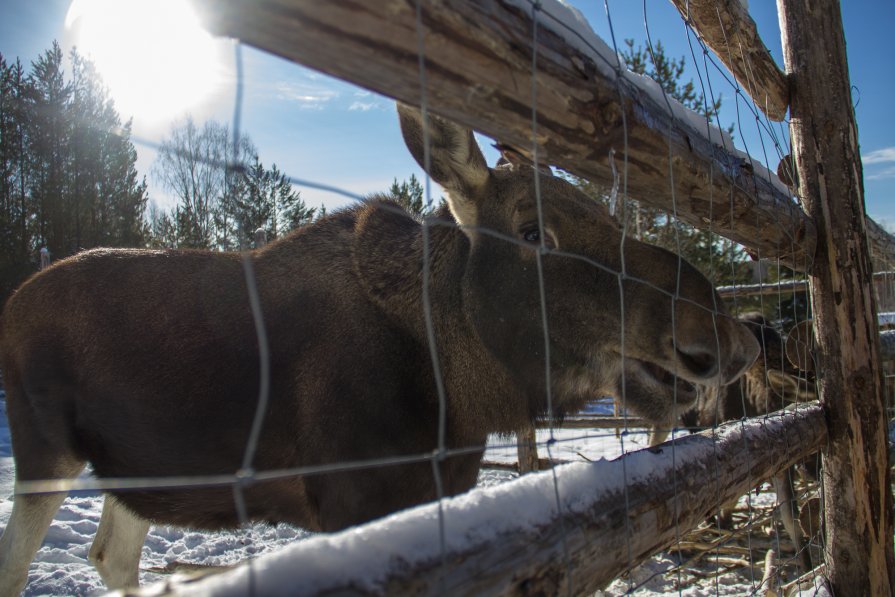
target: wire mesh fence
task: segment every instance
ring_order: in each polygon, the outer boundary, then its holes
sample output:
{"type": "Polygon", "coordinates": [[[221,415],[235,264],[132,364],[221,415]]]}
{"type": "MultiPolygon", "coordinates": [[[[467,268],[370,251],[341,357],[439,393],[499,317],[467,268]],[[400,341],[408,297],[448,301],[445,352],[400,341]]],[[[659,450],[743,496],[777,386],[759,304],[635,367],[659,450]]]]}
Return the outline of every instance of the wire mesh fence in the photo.
{"type": "MultiPolygon", "coordinates": [[[[538,72],[542,30],[592,44],[559,3],[520,0],[515,5],[531,17],[531,80],[519,97],[531,110],[530,168],[517,162],[487,170],[490,181],[513,172],[517,179],[508,192],[525,198],[508,204],[515,212],[500,218],[487,205],[464,202],[474,183],[475,149],[448,165],[439,143],[457,132],[430,115],[425,16],[421,2],[415,3],[419,77],[419,132],[404,135],[426,173],[426,202],[432,206],[432,179],[447,187],[449,211],[410,221],[400,207],[287,172],[293,185],[336,192],[365,206],[332,215],[300,232],[303,239],[336,234],[338,221],[383,218],[382,235],[412,238],[395,252],[381,254],[413,269],[413,314],[376,330],[393,338],[402,327],[417,326],[386,350],[402,356],[416,351],[426,370],[411,381],[426,387],[382,388],[404,402],[423,395],[424,412],[384,432],[367,427],[386,418],[352,402],[363,375],[338,363],[325,369],[341,377],[312,409],[302,406],[308,397],[290,394],[276,375],[291,363],[277,339],[288,324],[271,314],[281,307],[264,284],[282,281],[258,275],[266,256],[289,239],[241,254],[239,265],[247,293],[231,300],[242,302],[255,339],[242,358],[254,359],[250,419],[233,421],[245,441],[231,470],[168,475],[19,479],[17,495],[117,493],[127,506],[129,494],[150,501],[169,499],[173,491],[218,488],[231,491],[235,521],[246,530],[240,541],[268,543],[255,520],[294,522],[302,516],[269,516],[256,506],[266,488],[293,486],[286,496],[316,514],[324,531],[362,520],[348,512],[326,519],[325,505],[304,503],[337,496],[334,489],[315,495],[309,487],[337,477],[350,494],[353,482],[373,492],[401,493],[405,483],[379,488],[367,480],[381,470],[427,471],[426,490],[388,503],[435,501],[438,506],[433,542],[440,565],[434,592],[451,593],[448,555],[454,539],[443,505],[461,490],[503,482],[518,476],[516,421],[542,426],[534,441],[552,480],[552,507],[560,513],[571,508],[554,465],[571,461],[588,462],[647,448],[670,436],[663,447],[677,463],[678,440],[697,428],[716,429],[724,421],[739,421],[744,433],[752,416],[772,421],[774,411],[813,398],[816,371],[795,369],[788,361],[786,332],[801,318],[786,316],[792,295],[783,285],[790,274],[777,255],[797,254],[795,236],[770,259],[758,252],[750,257],[771,264],[773,282],[757,267],[758,298],[734,292],[725,305],[715,292],[702,292],[707,280],[742,279],[743,261],[723,260],[712,249],[701,275],[683,259],[685,228],[678,218],[673,166],[667,173],[673,210],[660,216],[669,232],[674,257],[644,249],[628,215],[641,208],[628,193],[628,134],[623,111],[624,144],[611,156],[614,179],[601,196],[588,201],[606,206],[581,208],[581,198],[554,198],[566,189],[541,162],[538,72]],[[497,381],[526,396],[509,404],[526,412],[504,415],[502,406],[461,403],[463,365],[482,367],[457,353],[452,329],[465,329],[477,321],[473,357],[493,360],[484,369],[497,381]],[[495,301],[445,323],[447,309],[439,300],[470,304],[475,294],[508,298],[500,289],[518,286],[505,272],[488,270],[448,291],[441,287],[445,268],[483,268],[482,245],[495,254],[508,254],[526,277],[520,306],[495,301]],[[601,327],[600,344],[588,346],[582,363],[567,353],[584,340],[573,337],[583,316],[558,293],[563,268],[577,273],[576,283],[590,290],[589,278],[600,279],[602,297],[588,296],[586,325],[601,327]],[[366,446],[392,445],[390,434],[422,434],[424,449],[381,450],[379,455],[328,446],[327,432],[352,424],[343,411],[357,408],[370,417],[350,434],[366,437],[366,446]],[[267,456],[283,435],[267,436],[278,419],[294,420],[296,433],[316,436],[322,452],[275,459],[267,456]],[[592,416],[608,416],[613,402],[619,406],[615,429],[565,429],[576,413],[568,405],[586,405],[592,416]],[[485,446],[477,435],[457,428],[470,416],[491,418],[474,428],[492,431],[485,446]],[[703,345],[677,363],[644,351],[648,343],[679,358],[696,337],[703,345]],[[753,339],[760,351],[752,368],[731,364],[753,339]],[[604,240],[575,244],[575,235],[610,231],[604,240]],[[724,367],[746,375],[735,382],[719,373],[724,367]],[[643,396],[642,378],[661,396],[643,396]],[[579,217],[576,227],[563,220],[562,210],[579,217]],[[595,245],[589,252],[566,248],[595,245]],[[264,460],[286,466],[258,466],[264,460]],[[695,423],[681,422],[689,411],[695,423]],[[420,259],[409,265],[406,254],[420,259]]],[[[672,515],[674,542],[655,559],[642,565],[631,540],[637,532],[626,515],[625,568],[608,592],[682,592],[698,584],[719,593],[731,582],[755,594],[811,571],[822,559],[816,458],[798,467],[811,470],[798,480],[795,466],[769,484],[757,476],[751,484],[757,487],[732,505],[723,505],[698,529],[683,528],[672,515]]],[[[787,167],[788,133],[783,123],[774,124],[757,109],[684,19],[684,29],[696,74],[705,136],[734,151],[715,106],[721,85],[732,89],[736,111],[735,136],[756,161],[756,175],[771,178],[771,159],[787,167]]],[[[232,126],[234,155],[225,167],[233,173],[248,167],[235,160],[243,111],[243,69],[239,44],[234,57],[238,77],[232,126]]],[[[631,85],[613,29],[613,12],[605,1],[613,60],[591,45],[592,54],[617,72],[617,86],[631,85]]],[[[560,518],[558,555],[568,579],[579,562],[568,547],[577,531],[560,518]]],[[[406,283],[400,272],[390,271],[366,300],[380,307],[390,286],[406,283]]],[[[622,459],[621,499],[629,511],[643,505],[642,496],[630,496],[628,460],[622,459]]],[[[358,264],[334,251],[332,277],[357,276],[358,264]]],[[[660,55],[650,30],[650,14],[644,1],[643,16],[648,57],[657,69],[660,55]]],[[[295,340],[296,344],[334,348],[325,329],[295,340]]],[[[738,218],[732,195],[711,198],[712,210],[738,218]]],[[[673,121],[681,118],[677,100],[659,86],[660,97],[673,121]]],[[[750,462],[763,448],[743,440],[742,458],[750,462]]],[[[577,595],[583,588],[561,579],[552,588],[577,595]]],[[[709,219],[706,243],[710,249],[722,244],[709,219]]],[[[388,401],[381,408],[407,414],[408,404],[388,401]]],[[[256,587],[254,562],[248,561],[249,588],[256,587]]],[[[691,480],[672,476],[673,487],[686,486],[691,480]]],[[[298,281],[302,293],[315,292],[310,282],[298,281]]],[[[170,394],[188,402],[190,397],[172,387],[170,394]]],[[[375,352],[376,346],[353,346],[351,350],[375,352]]],[[[786,440],[796,446],[807,441],[796,435],[786,440]]],[[[594,335],[579,328],[580,337],[593,342],[594,335]]],[[[719,469],[713,485],[725,482],[719,469]]],[[[399,317],[383,310],[384,319],[399,317]]],[[[675,164],[669,144],[668,163],[675,164]]]]}

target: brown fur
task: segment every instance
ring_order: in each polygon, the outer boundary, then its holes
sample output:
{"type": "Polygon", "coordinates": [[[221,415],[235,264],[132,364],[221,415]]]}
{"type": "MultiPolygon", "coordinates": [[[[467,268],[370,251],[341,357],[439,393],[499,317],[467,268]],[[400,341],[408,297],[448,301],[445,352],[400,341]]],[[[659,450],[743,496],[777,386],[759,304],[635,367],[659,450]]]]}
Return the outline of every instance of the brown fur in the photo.
{"type": "MultiPolygon", "coordinates": [[[[230,474],[239,470],[256,404],[259,381],[258,348],[239,255],[189,251],[95,250],[70,258],[31,278],[9,301],[3,314],[0,353],[8,391],[8,410],[19,480],[52,478],[90,462],[100,478],[230,474]]],[[[286,236],[252,255],[270,347],[272,376],[270,403],[253,467],[260,471],[430,454],[438,445],[439,405],[423,313],[423,227],[386,198],[378,197],[286,236]]],[[[533,169],[514,165],[488,169],[470,132],[435,117],[429,121],[433,177],[447,189],[450,207],[429,228],[432,322],[447,400],[445,440],[449,449],[474,447],[474,452],[448,458],[439,467],[447,496],[472,488],[488,433],[514,431],[546,412],[546,375],[536,245],[523,240],[538,223],[533,169]]],[[[730,382],[754,360],[758,349],[752,336],[729,317],[711,312],[718,299],[708,281],[685,262],[680,276],[683,301],[671,300],[678,281],[678,258],[669,252],[628,239],[624,243],[627,277],[619,290],[621,233],[605,209],[562,180],[540,173],[545,231],[558,250],[543,254],[554,414],[575,411],[588,399],[619,384],[623,302],[626,357],[645,360],[695,383],[730,382]]],[[[298,476],[251,485],[245,494],[249,516],[255,520],[284,521],[315,530],[335,530],[437,497],[431,461],[298,476]]],[[[112,492],[133,513],[159,523],[218,529],[238,523],[231,487],[112,492]]],[[[402,107],[400,114],[407,145],[422,164],[422,122],[417,111],[402,107]]]]}
{"type": "Polygon", "coordinates": [[[784,343],[778,332],[758,313],[748,313],[739,318],[755,336],[761,348],[761,352],[755,362],[746,371],[743,376],[731,384],[723,387],[706,387],[700,389],[700,396],[695,406],[681,416],[683,424],[693,430],[715,426],[727,421],[764,415],[796,402],[802,402],[815,399],[816,395],[813,381],[809,375],[792,366],[786,357],[784,343]]]}
{"type": "MultiPolygon", "coordinates": [[[[792,366],[786,357],[784,343],[779,334],[760,313],[749,313],[740,317],[759,342],[761,349],[759,356],[743,376],[730,385],[701,388],[699,397],[695,406],[681,416],[682,423],[693,431],[712,427],[728,421],[765,415],[793,403],[816,399],[816,392],[812,376],[792,366]]],[[[775,490],[780,515],[804,570],[811,569],[812,565],[810,554],[796,520],[798,516],[798,506],[793,485],[793,478],[796,473],[795,467],[791,467],[770,478],[775,490]]],[[[729,527],[735,503],[720,507],[719,517],[722,524],[729,527]]]]}

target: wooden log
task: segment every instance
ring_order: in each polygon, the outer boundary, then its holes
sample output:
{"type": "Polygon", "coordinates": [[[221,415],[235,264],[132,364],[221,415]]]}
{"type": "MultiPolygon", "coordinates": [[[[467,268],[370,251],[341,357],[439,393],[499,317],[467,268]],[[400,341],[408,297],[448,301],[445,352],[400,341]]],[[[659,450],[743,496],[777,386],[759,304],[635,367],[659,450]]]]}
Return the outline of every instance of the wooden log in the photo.
{"type": "Polygon", "coordinates": [[[732,73],[740,85],[752,98],[755,104],[772,120],[781,121],[785,118],[789,102],[788,82],[784,74],[774,61],[769,51],[758,35],[757,28],[746,7],[740,0],[670,0],[702,40],[718,57],[732,73]]]}
{"type": "Polygon", "coordinates": [[[822,564],[816,568],[807,572],[795,580],[781,587],[784,597],[801,597],[806,594],[811,595],[823,595],[824,593],[820,591],[821,587],[826,590],[826,594],[833,594],[826,579],[827,576],[825,564],[822,564]]]}
{"type": "MultiPolygon", "coordinates": [[[[577,415],[565,417],[552,423],[552,427],[567,429],[622,429],[626,428],[637,429],[646,429],[650,427],[649,423],[638,417],[620,417],[601,415],[577,415]]],[[[550,426],[549,421],[537,421],[537,427],[544,428],[550,426]]]]}
{"type": "Polygon", "coordinates": [[[529,426],[517,432],[518,471],[522,474],[539,470],[539,462],[536,437],[536,432],[534,426],[529,426]]]}
{"type": "Polygon", "coordinates": [[[569,24],[581,33],[571,12],[557,2],[533,4],[514,0],[388,0],[364,3],[346,0],[193,0],[211,30],[391,97],[419,106],[423,99],[419,62],[421,32],[425,66],[425,102],[430,110],[482,132],[530,157],[536,141],[539,160],[611,187],[618,172],[622,172],[626,195],[678,215],[683,221],[733,239],[767,258],[775,258],[800,271],[812,265],[816,231],[777,176],[745,155],[735,151],[716,128],[711,133],[704,117],[682,108],[674,99],[666,101],[656,83],[628,72],[619,77],[616,54],[590,30],[578,37],[562,26],[569,24]],[[537,129],[532,131],[532,56],[536,46],[538,55],[535,81],[537,129]],[[537,41],[534,45],[533,9],[537,14],[537,41]],[[421,31],[417,27],[417,4],[421,9],[421,31]]]}
{"type": "MultiPolygon", "coordinates": [[[[716,287],[716,290],[722,298],[730,298],[736,296],[751,296],[785,294],[797,292],[804,292],[808,290],[808,279],[802,280],[788,280],[770,283],[756,284],[742,284],[716,287]]],[[[887,280],[892,280],[895,273],[887,271],[873,273],[874,283],[883,283],[887,280]]],[[[869,217],[866,223],[876,225],[869,217]]],[[[869,235],[868,240],[872,241],[869,235]]]]}
{"type": "Polygon", "coordinates": [[[866,216],[865,221],[865,232],[869,242],[872,256],[887,262],[891,262],[895,253],[895,238],[884,229],[880,225],[870,218],[866,216]]]}
{"type": "MultiPolygon", "coordinates": [[[[489,460],[483,460],[481,464],[482,469],[504,470],[511,471],[520,472],[519,462],[504,462],[489,460]]],[[[542,471],[547,470],[555,466],[562,464],[567,464],[572,461],[567,460],[551,459],[540,457],[538,460],[538,470],[542,471]]]]}
{"type": "Polygon", "coordinates": [[[863,595],[892,595],[895,584],[893,504],[887,456],[886,425],[876,310],[871,281],[872,273],[863,196],[863,178],[839,2],[835,0],[777,0],[786,68],[792,84],[790,130],[802,201],[820,231],[816,267],[811,278],[815,336],[821,374],[818,385],[827,413],[830,441],[823,453],[825,542],[824,549],[827,574],[834,594],[863,595]]]}
{"type": "Polygon", "coordinates": [[[780,573],[778,569],[777,556],[776,551],[772,549],[767,551],[764,564],[764,570],[762,579],[760,586],[765,597],[779,597],[780,593],[780,573]]]}
{"type": "MultiPolygon", "coordinates": [[[[723,425],[715,434],[704,432],[653,448],[632,453],[615,460],[562,465],[549,472],[534,473],[507,483],[416,508],[338,534],[318,536],[252,561],[251,565],[211,578],[195,588],[208,595],[245,595],[251,581],[256,594],[281,593],[286,586],[290,595],[331,594],[493,594],[584,594],[602,588],[624,571],[670,545],[682,534],[715,512],[719,504],[738,497],[763,479],[816,451],[826,439],[823,409],[816,403],[751,420],[723,425]],[[444,521],[444,552],[440,550],[439,517],[444,521]]],[[[164,587],[148,588],[151,595],[179,591],[177,580],[169,580],[164,587]]]]}
{"type": "Polygon", "coordinates": [[[895,330],[886,330],[879,333],[880,343],[880,358],[884,361],[891,361],[895,360],[895,330]]]}
{"type": "Polygon", "coordinates": [[[755,284],[747,284],[728,286],[721,286],[716,289],[720,296],[726,298],[737,296],[748,296],[771,295],[786,293],[802,292],[808,290],[808,280],[788,280],[773,283],[755,284]]]}

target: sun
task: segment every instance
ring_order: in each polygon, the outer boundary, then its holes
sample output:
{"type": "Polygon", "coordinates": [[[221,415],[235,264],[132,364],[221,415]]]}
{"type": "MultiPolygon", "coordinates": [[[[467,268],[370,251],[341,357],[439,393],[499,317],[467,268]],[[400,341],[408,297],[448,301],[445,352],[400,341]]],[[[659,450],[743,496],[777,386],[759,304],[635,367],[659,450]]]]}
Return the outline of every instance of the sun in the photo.
{"type": "Polygon", "coordinates": [[[213,39],[203,28],[186,0],[73,0],[67,13],[65,25],[80,53],[91,59],[108,87],[119,111],[125,118],[131,117],[146,122],[158,122],[175,118],[207,98],[222,84],[223,62],[221,42],[213,39]]]}

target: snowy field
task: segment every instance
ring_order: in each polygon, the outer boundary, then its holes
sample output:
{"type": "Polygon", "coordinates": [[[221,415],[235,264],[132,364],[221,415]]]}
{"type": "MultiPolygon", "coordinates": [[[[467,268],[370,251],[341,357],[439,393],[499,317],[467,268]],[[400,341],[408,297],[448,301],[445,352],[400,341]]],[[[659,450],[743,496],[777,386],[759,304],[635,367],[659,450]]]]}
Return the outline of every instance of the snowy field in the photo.
{"type": "MultiPolygon", "coordinates": [[[[145,585],[167,579],[174,570],[227,566],[276,550],[312,535],[308,532],[286,525],[256,525],[249,529],[230,532],[207,533],[169,527],[152,527],[144,545],[141,563],[141,583],[145,585]]],[[[95,494],[81,494],[68,498],[56,516],[44,543],[30,569],[29,580],[24,595],[88,595],[102,592],[103,586],[99,577],[87,560],[88,551],[100,519],[102,498],[95,494]]],[[[762,573],[759,568],[732,572],[715,580],[705,568],[707,578],[694,585],[692,576],[684,581],[675,573],[667,573],[676,563],[673,555],[660,554],[611,585],[603,595],[625,595],[633,586],[637,595],[740,595],[753,593],[762,573]],[[678,591],[679,582],[687,587],[678,591]]],[[[615,457],[625,451],[639,450],[647,444],[646,433],[640,430],[632,431],[618,439],[613,431],[557,430],[549,452],[553,459],[580,461],[615,457]]],[[[5,527],[11,512],[14,481],[14,465],[5,413],[5,401],[0,400],[0,527],[5,527]]],[[[493,437],[485,460],[499,462],[516,462],[516,449],[513,439],[493,437]]],[[[484,486],[499,484],[516,477],[515,472],[485,468],[480,474],[479,485],[484,486]]],[[[773,494],[763,493],[751,498],[752,508],[773,503],[773,494]]],[[[547,431],[538,434],[540,457],[547,457],[547,431]]]]}

